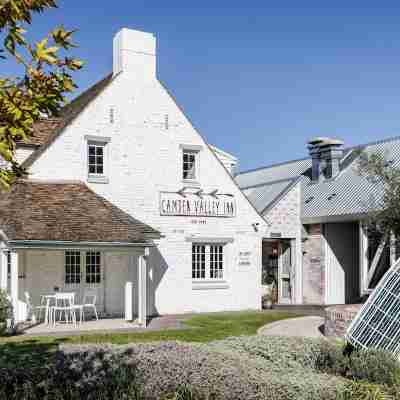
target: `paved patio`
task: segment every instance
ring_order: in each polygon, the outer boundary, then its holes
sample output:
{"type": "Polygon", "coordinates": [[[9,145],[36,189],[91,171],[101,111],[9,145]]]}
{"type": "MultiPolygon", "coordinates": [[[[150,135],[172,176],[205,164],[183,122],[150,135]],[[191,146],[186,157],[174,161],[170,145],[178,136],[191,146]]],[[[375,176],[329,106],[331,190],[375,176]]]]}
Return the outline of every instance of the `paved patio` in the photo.
{"type": "Polygon", "coordinates": [[[263,327],[258,330],[258,334],[270,336],[278,336],[301,337],[320,338],[324,338],[323,331],[324,322],[324,318],[316,316],[306,316],[308,317],[303,317],[284,320],[278,321],[267,325],[263,327]]]}
{"type": "Polygon", "coordinates": [[[120,318],[105,318],[97,320],[90,320],[77,325],[76,328],[73,324],[57,323],[55,326],[42,323],[29,327],[24,328],[22,332],[23,335],[33,336],[72,335],[92,334],[116,332],[131,332],[150,331],[168,329],[185,329],[181,323],[182,315],[179,320],[176,316],[162,316],[150,319],[146,328],[144,328],[134,322],[128,322],[120,318]]]}

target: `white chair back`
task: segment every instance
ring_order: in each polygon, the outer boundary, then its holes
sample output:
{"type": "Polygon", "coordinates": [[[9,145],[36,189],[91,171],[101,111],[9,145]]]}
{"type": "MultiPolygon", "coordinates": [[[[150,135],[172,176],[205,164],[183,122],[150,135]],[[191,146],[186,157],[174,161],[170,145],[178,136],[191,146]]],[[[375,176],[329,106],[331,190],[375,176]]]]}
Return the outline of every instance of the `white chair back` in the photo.
{"type": "Polygon", "coordinates": [[[63,307],[70,307],[74,305],[74,301],[75,293],[73,292],[65,293],[61,293],[59,292],[55,294],[55,301],[56,307],[62,306],[63,307]]]}
{"type": "Polygon", "coordinates": [[[30,292],[25,291],[24,293],[25,301],[27,305],[28,310],[33,308],[32,307],[31,297],[29,293],[30,292]]]}
{"type": "Polygon", "coordinates": [[[83,304],[87,305],[91,305],[95,306],[96,305],[97,297],[97,291],[93,289],[88,289],[87,291],[86,289],[84,293],[83,304]]]}

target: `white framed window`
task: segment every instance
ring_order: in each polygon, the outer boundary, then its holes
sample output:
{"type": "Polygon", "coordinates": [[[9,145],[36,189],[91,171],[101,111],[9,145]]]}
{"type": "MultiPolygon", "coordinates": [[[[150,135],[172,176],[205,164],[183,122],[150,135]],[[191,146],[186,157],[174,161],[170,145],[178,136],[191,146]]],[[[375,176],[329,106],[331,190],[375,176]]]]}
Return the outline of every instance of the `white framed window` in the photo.
{"type": "Polygon", "coordinates": [[[188,150],[183,149],[182,154],[182,179],[185,180],[197,180],[198,173],[197,168],[198,170],[198,151],[188,150]]]}
{"type": "Polygon", "coordinates": [[[224,266],[223,253],[223,247],[220,243],[216,245],[210,245],[210,279],[223,279],[224,266]]]}
{"type": "Polygon", "coordinates": [[[193,244],[192,247],[192,279],[205,279],[206,275],[206,246],[203,244],[193,244]]]}
{"type": "Polygon", "coordinates": [[[104,176],[105,172],[105,156],[104,158],[105,150],[105,143],[88,142],[88,169],[89,175],[104,176]]]}
{"type": "Polygon", "coordinates": [[[81,256],[80,251],[65,251],[65,285],[75,285],[81,283],[81,256]]]}
{"type": "Polygon", "coordinates": [[[199,243],[192,243],[192,280],[224,280],[224,245],[215,243],[211,244],[199,243]]]}
{"type": "Polygon", "coordinates": [[[86,143],[86,166],[88,178],[88,181],[94,183],[108,183],[109,167],[108,163],[109,157],[109,143],[111,139],[106,137],[85,135],[86,143]]]}
{"type": "Polygon", "coordinates": [[[65,253],[65,284],[68,286],[78,286],[82,284],[91,285],[95,285],[100,284],[102,280],[101,271],[101,252],[99,251],[91,250],[84,252],[77,250],[67,250],[65,253]]]}
{"type": "Polygon", "coordinates": [[[86,283],[89,284],[97,284],[101,283],[101,256],[100,251],[90,251],[86,252],[86,283]]]}

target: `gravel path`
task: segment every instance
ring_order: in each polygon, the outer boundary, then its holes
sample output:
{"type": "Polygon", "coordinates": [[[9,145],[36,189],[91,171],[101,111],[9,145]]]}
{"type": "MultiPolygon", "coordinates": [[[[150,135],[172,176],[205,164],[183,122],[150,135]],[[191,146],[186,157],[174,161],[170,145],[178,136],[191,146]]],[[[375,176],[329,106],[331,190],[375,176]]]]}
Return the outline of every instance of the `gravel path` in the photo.
{"type": "Polygon", "coordinates": [[[309,316],[305,317],[297,318],[283,320],[268,324],[262,327],[258,330],[258,334],[272,336],[281,336],[300,337],[323,338],[323,330],[324,318],[316,316],[309,316]]]}

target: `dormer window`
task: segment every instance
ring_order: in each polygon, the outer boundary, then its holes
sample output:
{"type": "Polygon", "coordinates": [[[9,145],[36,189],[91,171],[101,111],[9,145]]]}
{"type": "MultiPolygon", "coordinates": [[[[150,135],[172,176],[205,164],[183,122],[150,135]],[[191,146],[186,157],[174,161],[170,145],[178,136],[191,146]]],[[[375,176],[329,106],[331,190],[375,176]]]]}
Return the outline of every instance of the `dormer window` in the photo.
{"type": "Polygon", "coordinates": [[[108,183],[108,150],[109,146],[110,138],[104,137],[90,136],[86,136],[85,138],[87,142],[87,168],[88,182],[95,183],[108,183]]]}

